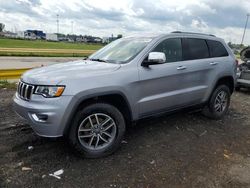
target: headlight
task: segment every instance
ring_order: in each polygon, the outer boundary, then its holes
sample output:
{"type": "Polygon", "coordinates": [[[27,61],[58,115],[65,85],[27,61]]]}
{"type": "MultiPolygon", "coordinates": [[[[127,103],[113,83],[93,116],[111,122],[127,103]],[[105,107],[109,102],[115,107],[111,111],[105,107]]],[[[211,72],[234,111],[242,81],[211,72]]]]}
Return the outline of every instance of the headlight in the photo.
{"type": "Polygon", "coordinates": [[[63,86],[37,86],[36,91],[35,89],[35,94],[42,95],[45,97],[49,98],[53,97],[57,97],[61,96],[63,92],[65,87],[63,86]]]}

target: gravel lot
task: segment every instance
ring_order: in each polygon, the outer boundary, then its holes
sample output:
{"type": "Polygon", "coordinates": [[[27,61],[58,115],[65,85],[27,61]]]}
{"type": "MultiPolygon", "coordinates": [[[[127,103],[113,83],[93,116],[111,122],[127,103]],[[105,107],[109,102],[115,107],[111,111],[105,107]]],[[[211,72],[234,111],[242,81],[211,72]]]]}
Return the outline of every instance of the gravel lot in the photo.
{"type": "Polygon", "coordinates": [[[223,120],[217,121],[209,120],[196,112],[184,113],[179,113],[174,115],[142,121],[135,126],[128,128],[126,135],[121,148],[113,155],[105,158],[97,159],[84,159],[74,153],[63,139],[47,139],[36,136],[26,123],[25,121],[17,117],[13,111],[11,106],[14,90],[6,89],[0,89],[0,187],[141,187],[169,187],[173,188],[178,187],[201,187],[205,188],[220,187],[230,188],[231,187],[250,187],[250,91],[235,92],[233,96],[229,114],[223,120]],[[60,179],[49,176],[49,174],[61,169],[65,170],[60,179]],[[35,147],[29,151],[28,146],[35,147]]]}

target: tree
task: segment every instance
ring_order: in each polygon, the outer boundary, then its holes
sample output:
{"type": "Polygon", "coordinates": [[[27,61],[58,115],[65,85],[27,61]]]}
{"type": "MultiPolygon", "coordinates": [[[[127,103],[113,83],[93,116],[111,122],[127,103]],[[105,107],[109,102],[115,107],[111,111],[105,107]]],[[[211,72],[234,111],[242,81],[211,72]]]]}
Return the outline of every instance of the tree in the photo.
{"type": "Polygon", "coordinates": [[[1,23],[0,24],[0,32],[2,32],[4,30],[5,26],[5,24],[1,23]]]}

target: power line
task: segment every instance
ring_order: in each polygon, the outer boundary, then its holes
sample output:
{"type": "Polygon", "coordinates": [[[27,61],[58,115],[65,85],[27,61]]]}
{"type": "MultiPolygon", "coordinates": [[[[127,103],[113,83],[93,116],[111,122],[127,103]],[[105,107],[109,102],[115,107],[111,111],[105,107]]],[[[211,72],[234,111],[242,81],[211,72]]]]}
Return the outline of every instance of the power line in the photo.
{"type": "Polygon", "coordinates": [[[243,44],[244,39],[247,26],[248,22],[248,21],[250,14],[247,14],[247,16],[244,30],[242,38],[241,45],[243,44]]]}

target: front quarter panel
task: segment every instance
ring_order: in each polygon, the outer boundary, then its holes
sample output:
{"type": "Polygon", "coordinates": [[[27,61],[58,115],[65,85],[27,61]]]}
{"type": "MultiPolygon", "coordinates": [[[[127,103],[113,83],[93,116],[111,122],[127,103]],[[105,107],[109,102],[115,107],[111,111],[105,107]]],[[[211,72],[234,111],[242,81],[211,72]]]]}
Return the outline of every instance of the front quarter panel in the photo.
{"type": "Polygon", "coordinates": [[[99,75],[78,79],[69,79],[62,82],[61,84],[66,86],[65,90],[64,95],[73,95],[75,100],[72,100],[72,106],[76,107],[82,102],[90,98],[106,95],[113,94],[120,94],[127,102],[131,111],[132,117],[135,120],[138,115],[138,107],[136,104],[136,100],[137,92],[136,85],[138,80],[138,76],[137,67],[130,63],[131,64],[125,64],[119,69],[111,73],[99,75]]]}

